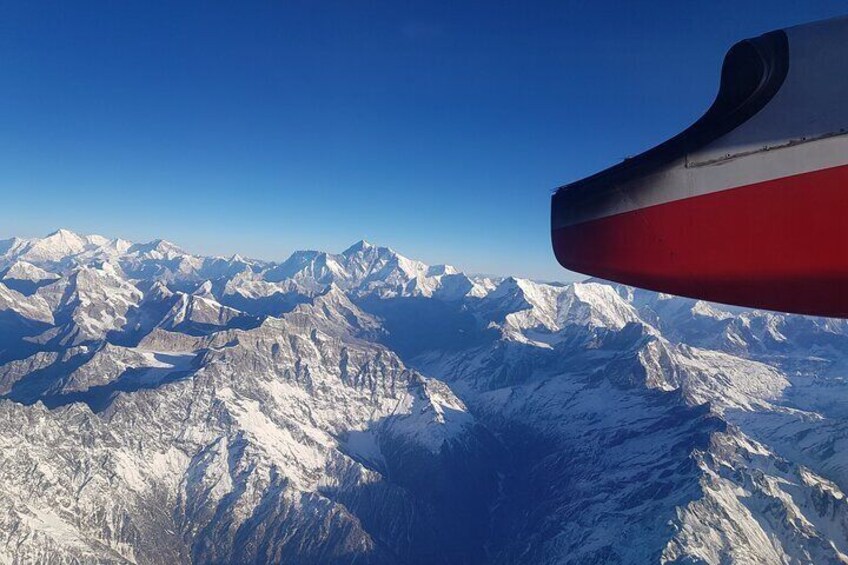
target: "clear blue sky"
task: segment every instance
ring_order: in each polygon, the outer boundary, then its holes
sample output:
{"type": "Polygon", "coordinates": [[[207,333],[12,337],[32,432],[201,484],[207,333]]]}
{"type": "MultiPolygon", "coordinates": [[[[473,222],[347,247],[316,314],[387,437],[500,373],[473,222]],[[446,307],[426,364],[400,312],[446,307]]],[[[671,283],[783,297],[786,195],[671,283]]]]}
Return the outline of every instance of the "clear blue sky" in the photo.
{"type": "Polygon", "coordinates": [[[41,235],[59,227],[143,241],[163,236],[197,252],[281,259],[300,247],[337,251],[362,237],[430,262],[450,262],[470,272],[507,273],[546,279],[567,279],[549,251],[548,209],[551,190],[654,145],[692,122],[713,100],[723,53],[736,40],[782,27],[848,12],[842,1],[663,1],[365,2],[348,0],[222,3],[80,2],[6,2],[0,10],[0,235],[41,235]]]}

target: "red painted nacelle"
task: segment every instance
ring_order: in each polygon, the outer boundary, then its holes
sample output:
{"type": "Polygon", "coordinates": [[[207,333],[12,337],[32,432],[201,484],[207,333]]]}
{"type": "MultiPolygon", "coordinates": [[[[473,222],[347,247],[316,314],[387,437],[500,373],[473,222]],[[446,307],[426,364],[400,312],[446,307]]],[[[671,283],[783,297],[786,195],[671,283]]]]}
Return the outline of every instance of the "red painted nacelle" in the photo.
{"type": "Polygon", "coordinates": [[[848,317],[848,17],[779,30],[734,45],[724,60],[718,97],[704,116],[684,132],[649,151],[585,179],[559,188],[552,200],[552,239],[557,260],[568,269],[644,288],[735,305],[823,316],[848,317]]]}

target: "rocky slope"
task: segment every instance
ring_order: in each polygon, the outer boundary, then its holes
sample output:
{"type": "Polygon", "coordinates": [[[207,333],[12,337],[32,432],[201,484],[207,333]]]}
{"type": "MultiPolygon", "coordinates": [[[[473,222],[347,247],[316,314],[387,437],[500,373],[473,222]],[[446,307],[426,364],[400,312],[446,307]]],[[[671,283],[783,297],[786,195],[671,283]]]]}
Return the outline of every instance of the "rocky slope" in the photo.
{"type": "Polygon", "coordinates": [[[848,328],[844,322],[741,310],[593,281],[564,285],[468,276],[449,266],[430,266],[362,241],[339,254],[304,251],[281,263],[193,255],[164,240],[141,244],[60,230],[44,238],[0,242],[0,562],[101,563],[280,562],[307,563],[848,563],[848,459],[846,453],[848,328]]]}

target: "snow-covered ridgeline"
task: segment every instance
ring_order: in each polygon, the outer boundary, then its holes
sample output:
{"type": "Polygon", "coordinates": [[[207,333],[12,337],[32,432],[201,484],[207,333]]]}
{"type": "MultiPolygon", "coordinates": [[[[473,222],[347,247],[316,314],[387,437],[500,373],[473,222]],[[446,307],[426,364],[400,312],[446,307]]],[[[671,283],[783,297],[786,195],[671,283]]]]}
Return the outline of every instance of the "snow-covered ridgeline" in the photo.
{"type": "Polygon", "coordinates": [[[60,230],[44,238],[0,241],[0,560],[74,562],[335,562],[390,563],[441,562],[562,563],[607,562],[841,562],[848,553],[846,429],[848,329],[844,322],[736,309],[593,281],[566,285],[468,276],[449,266],[431,266],[362,241],[341,253],[297,252],[283,263],[193,255],[164,240],[141,244],[60,230]]]}

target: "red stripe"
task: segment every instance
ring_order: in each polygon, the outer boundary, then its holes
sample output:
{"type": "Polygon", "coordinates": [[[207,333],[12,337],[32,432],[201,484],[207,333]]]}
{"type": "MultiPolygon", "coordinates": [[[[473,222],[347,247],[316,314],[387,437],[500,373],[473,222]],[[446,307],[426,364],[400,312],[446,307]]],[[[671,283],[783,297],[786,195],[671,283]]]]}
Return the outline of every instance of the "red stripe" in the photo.
{"type": "Polygon", "coordinates": [[[840,166],[657,205],[554,230],[553,243],[557,258],[564,267],[580,272],[645,288],[719,302],[790,312],[831,316],[848,317],[848,166],[840,166]]]}

